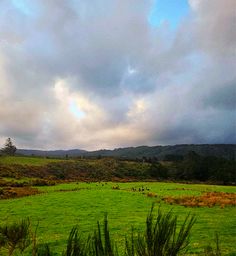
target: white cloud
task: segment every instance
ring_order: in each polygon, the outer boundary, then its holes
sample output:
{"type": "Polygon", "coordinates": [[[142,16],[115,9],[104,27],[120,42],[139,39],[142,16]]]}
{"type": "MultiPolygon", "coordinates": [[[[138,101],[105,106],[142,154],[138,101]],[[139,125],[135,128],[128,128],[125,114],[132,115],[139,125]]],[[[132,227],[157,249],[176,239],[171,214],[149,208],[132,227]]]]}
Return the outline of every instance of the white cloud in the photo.
{"type": "Polygon", "coordinates": [[[235,94],[234,86],[236,81],[235,72],[235,4],[235,0],[189,0],[193,12],[186,17],[175,31],[171,30],[164,24],[156,28],[151,27],[148,22],[148,14],[153,1],[116,0],[88,1],[47,1],[35,0],[30,15],[21,11],[9,1],[0,1],[0,105],[0,139],[9,136],[14,138],[20,147],[49,148],[67,148],[76,147],[88,149],[146,144],[201,143],[219,143],[236,142],[235,127],[232,116],[235,115],[235,109],[231,95],[235,94]]]}
{"type": "Polygon", "coordinates": [[[190,0],[188,1],[191,8],[196,11],[196,9],[197,11],[201,2],[201,0],[190,0]]]}

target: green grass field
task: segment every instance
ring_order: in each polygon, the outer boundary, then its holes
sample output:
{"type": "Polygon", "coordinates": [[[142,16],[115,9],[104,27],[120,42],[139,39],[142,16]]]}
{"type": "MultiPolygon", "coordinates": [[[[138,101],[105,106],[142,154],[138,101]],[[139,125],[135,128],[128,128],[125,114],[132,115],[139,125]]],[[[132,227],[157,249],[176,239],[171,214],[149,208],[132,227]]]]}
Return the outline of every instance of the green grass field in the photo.
{"type": "Polygon", "coordinates": [[[145,225],[145,218],[153,202],[156,202],[156,208],[160,206],[164,212],[171,209],[179,216],[180,223],[189,211],[197,216],[197,221],[193,228],[191,238],[191,242],[189,250],[189,254],[194,254],[202,251],[204,246],[212,242],[214,238],[214,233],[218,232],[220,236],[221,246],[225,255],[236,255],[235,241],[236,237],[236,207],[226,207],[222,209],[218,207],[187,208],[182,206],[167,204],[159,200],[160,197],[168,195],[198,195],[202,192],[217,191],[231,192],[236,193],[236,188],[220,186],[149,182],[139,182],[135,183],[119,183],[120,190],[115,190],[111,188],[117,183],[76,183],[64,184],[48,187],[38,187],[43,193],[39,195],[16,199],[4,200],[0,200],[0,222],[5,223],[22,218],[29,217],[34,226],[39,222],[38,235],[39,241],[48,243],[59,251],[64,247],[69,232],[73,225],[78,224],[84,235],[92,232],[96,226],[96,220],[102,221],[105,212],[108,212],[109,224],[112,234],[118,243],[123,248],[125,235],[128,235],[132,225],[137,230],[143,230],[145,225]],[[155,198],[148,197],[140,192],[133,192],[130,188],[140,188],[141,186],[149,188],[151,192],[155,192],[158,196],[155,198]],[[73,189],[81,189],[76,191],[69,191],[73,189]]]}
{"type": "Polygon", "coordinates": [[[20,157],[14,156],[4,156],[0,157],[0,164],[9,165],[14,165],[16,164],[21,165],[38,166],[42,166],[52,162],[54,162],[63,161],[59,159],[51,159],[40,157],[26,157],[18,156],[20,157]]]}

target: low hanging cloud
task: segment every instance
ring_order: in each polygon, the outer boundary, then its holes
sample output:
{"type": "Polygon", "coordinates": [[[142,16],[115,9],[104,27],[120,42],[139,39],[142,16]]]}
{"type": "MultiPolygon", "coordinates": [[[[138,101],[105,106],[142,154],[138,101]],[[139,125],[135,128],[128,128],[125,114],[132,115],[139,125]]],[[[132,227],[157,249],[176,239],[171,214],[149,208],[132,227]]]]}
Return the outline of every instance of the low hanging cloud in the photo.
{"type": "Polygon", "coordinates": [[[11,136],[19,147],[50,149],[55,148],[82,148],[87,149],[110,148],[126,146],[187,143],[236,143],[235,123],[236,111],[235,97],[236,93],[235,57],[236,49],[236,23],[234,11],[236,6],[235,0],[189,0],[189,12],[179,23],[174,30],[165,22],[158,26],[151,25],[148,18],[154,1],[134,0],[99,0],[94,1],[60,0],[20,0],[20,5],[13,1],[2,0],[0,6],[0,142],[11,136]]]}

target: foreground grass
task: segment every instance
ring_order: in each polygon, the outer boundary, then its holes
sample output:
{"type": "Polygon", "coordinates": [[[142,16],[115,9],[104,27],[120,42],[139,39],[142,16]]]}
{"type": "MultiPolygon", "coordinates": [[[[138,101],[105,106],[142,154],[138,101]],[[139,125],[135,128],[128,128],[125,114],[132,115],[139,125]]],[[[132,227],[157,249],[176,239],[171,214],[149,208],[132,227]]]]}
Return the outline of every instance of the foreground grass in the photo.
{"type": "MultiPolygon", "coordinates": [[[[176,256],[185,251],[189,243],[189,237],[191,229],[195,222],[195,217],[187,215],[182,225],[177,225],[178,217],[171,212],[163,213],[159,208],[154,217],[153,208],[152,207],[146,219],[145,233],[140,231],[138,234],[132,230],[131,236],[126,238],[125,248],[126,256],[176,256]]],[[[65,256],[117,256],[121,254],[117,250],[117,247],[110,233],[107,215],[106,213],[104,217],[103,228],[100,222],[97,223],[97,228],[92,235],[90,234],[87,239],[81,239],[81,232],[76,225],[74,226],[71,231],[68,238],[66,247],[61,254],[65,256]]],[[[7,251],[9,256],[18,251],[25,254],[25,250],[30,246],[32,246],[32,256],[44,256],[55,255],[48,244],[38,245],[37,240],[37,234],[35,233],[33,240],[30,239],[31,227],[29,219],[24,219],[21,221],[4,226],[0,226],[0,249],[7,251]]],[[[220,250],[217,246],[217,251],[214,249],[210,249],[212,253],[206,255],[215,256],[221,255],[220,250]]]]}
{"type": "Polygon", "coordinates": [[[153,202],[156,202],[156,208],[160,205],[164,212],[173,208],[173,212],[178,215],[181,223],[188,212],[196,214],[197,221],[192,230],[191,242],[190,246],[189,253],[195,253],[203,251],[204,246],[211,242],[214,237],[214,232],[218,232],[220,236],[221,245],[225,255],[236,252],[234,243],[236,235],[236,207],[226,207],[222,210],[220,207],[206,208],[187,208],[182,206],[166,204],[159,199],[163,196],[182,195],[198,195],[202,192],[219,191],[235,193],[236,187],[229,187],[205,185],[195,185],[168,183],[146,183],[138,182],[136,183],[122,183],[118,184],[119,190],[111,189],[117,185],[116,183],[75,183],[65,184],[49,187],[40,187],[39,189],[45,193],[33,196],[11,200],[4,200],[0,201],[0,223],[12,222],[21,218],[29,217],[35,226],[39,220],[38,234],[39,242],[47,242],[59,251],[63,248],[69,232],[74,225],[78,223],[85,236],[95,229],[97,220],[102,220],[105,212],[108,212],[109,224],[111,232],[120,245],[124,245],[124,234],[129,234],[131,225],[136,230],[144,230],[145,218],[153,202]],[[157,194],[157,197],[146,197],[146,192],[138,192],[138,188],[147,188],[152,192],[157,194]],[[137,192],[132,192],[135,187],[137,192]]]}

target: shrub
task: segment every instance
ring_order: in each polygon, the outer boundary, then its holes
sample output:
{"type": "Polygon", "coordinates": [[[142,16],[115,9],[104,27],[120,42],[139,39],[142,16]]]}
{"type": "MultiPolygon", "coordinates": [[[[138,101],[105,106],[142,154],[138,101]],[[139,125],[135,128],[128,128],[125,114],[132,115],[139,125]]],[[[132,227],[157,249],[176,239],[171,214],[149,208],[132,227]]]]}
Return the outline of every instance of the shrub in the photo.
{"type": "Polygon", "coordinates": [[[232,193],[218,192],[206,192],[208,193],[203,193],[203,195],[197,196],[191,196],[171,197],[171,196],[162,198],[164,201],[171,204],[179,204],[188,207],[212,207],[217,205],[223,208],[226,206],[236,206],[236,194],[232,193]]]}
{"type": "Polygon", "coordinates": [[[30,224],[29,219],[25,219],[20,222],[17,222],[10,225],[2,226],[0,228],[0,248],[4,246],[7,250],[9,256],[13,255],[13,252],[18,249],[22,252],[30,245],[30,235],[29,228],[30,224]]]}
{"type": "Polygon", "coordinates": [[[102,256],[118,256],[118,253],[110,237],[110,234],[108,226],[107,214],[105,214],[104,220],[104,224],[103,237],[101,231],[100,224],[101,223],[97,222],[97,230],[95,230],[93,237],[91,241],[90,249],[90,253],[87,255],[102,256]]]}
{"type": "Polygon", "coordinates": [[[67,241],[67,247],[66,252],[62,255],[65,256],[86,256],[86,252],[87,248],[86,247],[86,243],[85,243],[82,241],[78,231],[78,227],[76,226],[74,227],[73,227],[70,233],[69,237],[67,241]]]}
{"type": "Polygon", "coordinates": [[[189,243],[190,230],[195,222],[195,217],[188,215],[177,233],[177,216],[174,216],[171,211],[165,214],[163,214],[159,208],[158,213],[156,218],[154,221],[153,210],[153,206],[146,220],[146,230],[144,234],[140,234],[140,232],[136,238],[134,238],[133,230],[131,235],[130,242],[126,239],[126,252],[127,256],[174,256],[178,255],[181,251],[185,250],[189,243]]]}
{"type": "Polygon", "coordinates": [[[21,197],[27,196],[34,195],[39,193],[38,189],[30,187],[3,187],[5,188],[1,188],[0,193],[0,199],[5,199],[21,197]]]}
{"type": "Polygon", "coordinates": [[[48,244],[45,244],[43,245],[37,249],[37,251],[36,256],[52,256],[57,255],[53,253],[50,248],[48,244]]]}

